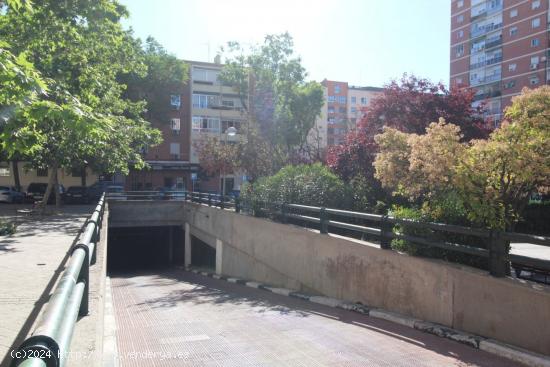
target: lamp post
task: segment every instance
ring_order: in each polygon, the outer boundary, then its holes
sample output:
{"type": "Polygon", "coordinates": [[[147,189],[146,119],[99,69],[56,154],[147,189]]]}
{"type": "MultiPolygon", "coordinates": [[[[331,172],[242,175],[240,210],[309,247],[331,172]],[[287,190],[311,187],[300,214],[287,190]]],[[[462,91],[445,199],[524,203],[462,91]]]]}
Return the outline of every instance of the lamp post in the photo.
{"type": "MultiPolygon", "coordinates": [[[[228,137],[233,137],[237,134],[237,130],[235,127],[231,126],[225,132],[225,144],[229,143],[228,142],[228,137]]],[[[225,194],[225,162],[224,162],[222,174],[221,189],[220,191],[222,196],[222,201],[225,194]]]]}

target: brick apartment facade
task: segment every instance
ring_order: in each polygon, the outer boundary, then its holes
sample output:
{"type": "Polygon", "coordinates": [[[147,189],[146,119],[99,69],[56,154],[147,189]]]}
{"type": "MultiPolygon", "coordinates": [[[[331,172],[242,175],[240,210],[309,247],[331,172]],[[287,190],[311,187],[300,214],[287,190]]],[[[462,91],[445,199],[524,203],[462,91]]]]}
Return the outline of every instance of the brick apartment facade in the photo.
{"type": "Polygon", "coordinates": [[[496,123],[501,120],[504,108],[510,105],[512,97],[519,94],[524,87],[534,88],[550,83],[549,70],[549,46],[550,23],[549,12],[550,0],[451,0],[450,85],[469,86],[476,89],[475,104],[486,102],[486,117],[496,123]]]}

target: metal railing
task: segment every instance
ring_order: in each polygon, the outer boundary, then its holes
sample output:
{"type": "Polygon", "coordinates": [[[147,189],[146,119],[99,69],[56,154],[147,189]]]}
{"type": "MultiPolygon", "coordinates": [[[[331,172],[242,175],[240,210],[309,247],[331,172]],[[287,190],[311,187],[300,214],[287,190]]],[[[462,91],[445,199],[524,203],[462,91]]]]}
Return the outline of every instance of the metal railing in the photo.
{"type": "Polygon", "coordinates": [[[373,237],[379,240],[381,248],[390,250],[392,239],[399,239],[430,248],[437,248],[454,252],[471,255],[487,259],[490,274],[501,278],[507,274],[510,262],[526,269],[532,268],[550,272],[550,261],[507,253],[510,241],[520,241],[550,247],[550,237],[490,230],[486,229],[398,218],[391,216],[313,206],[284,203],[246,202],[235,196],[225,196],[215,193],[181,191],[165,192],[146,191],[130,192],[107,194],[107,199],[124,200],[181,200],[234,211],[239,213],[257,216],[265,216],[284,223],[294,220],[293,224],[308,223],[317,225],[321,234],[335,233],[344,230],[373,237]],[[427,230],[434,234],[446,233],[453,235],[461,235],[478,238],[480,242],[486,244],[485,248],[456,243],[444,240],[434,239],[435,235],[422,237],[405,233],[396,226],[427,230]]]}
{"type": "Polygon", "coordinates": [[[75,324],[77,317],[88,315],[89,309],[89,274],[90,266],[96,262],[96,250],[100,237],[100,232],[105,203],[105,193],[100,199],[91,216],[86,223],[71,251],[71,256],[61,277],[54,291],[45,307],[43,314],[32,336],[25,340],[13,355],[12,366],[30,367],[63,366],[66,361],[75,324]]]}

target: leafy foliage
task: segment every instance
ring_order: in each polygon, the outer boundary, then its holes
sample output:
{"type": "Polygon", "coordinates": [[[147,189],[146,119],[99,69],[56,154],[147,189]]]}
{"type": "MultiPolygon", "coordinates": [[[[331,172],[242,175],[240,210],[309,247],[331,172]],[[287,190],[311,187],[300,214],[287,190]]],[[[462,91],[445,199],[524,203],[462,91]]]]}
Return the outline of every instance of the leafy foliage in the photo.
{"type": "Polygon", "coordinates": [[[440,204],[442,199],[456,194],[455,201],[460,201],[468,220],[476,225],[496,229],[513,230],[529,200],[530,195],[538,190],[544,190],[550,187],[550,87],[544,86],[534,90],[525,89],[520,96],[514,97],[512,106],[506,110],[507,121],[492,133],[488,140],[474,140],[469,144],[461,142],[460,128],[442,121],[430,124],[426,135],[407,134],[392,128],[385,128],[384,133],[375,137],[381,149],[375,160],[376,175],[385,186],[414,200],[420,198],[426,201],[431,208],[440,204]]]}
{"type": "Polygon", "coordinates": [[[428,80],[411,75],[404,74],[399,82],[394,80],[384,87],[382,95],[372,100],[366,111],[366,116],[361,123],[368,126],[373,135],[381,132],[383,126],[392,127],[407,133],[423,134],[430,123],[441,118],[460,127],[466,141],[476,138],[486,138],[489,132],[489,127],[482,117],[483,107],[472,108],[472,103],[475,91],[471,89],[454,87],[449,90],[441,82],[436,84],[428,80]]]}
{"type": "MultiPolygon", "coordinates": [[[[26,57],[49,84],[48,93],[28,106],[19,108],[15,115],[4,127],[0,136],[0,142],[10,156],[17,154],[29,156],[36,167],[51,167],[54,173],[59,168],[69,168],[76,162],[93,162],[97,164],[96,168],[108,172],[116,171],[127,172],[129,161],[139,168],[145,165],[139,152],[144,146],[160,143],[160,132],[153,130],[141,116],[145,105],[143,101],[131,101],[123,98],[122,94],[127,87],[118,80],[121,75],[132,73],[145,73],[145,66],[142,62],[138,42],[133,39],[131,33],[122,29],[120,19],[127,14],[125,8],[113,0],[102,0],[91,2],[84,2],[77,0],[48,0],[34,4],[31,11],[20,12],[10,8],[0,16],[0,37],[9,41],[12,52],[26,57]]],[[[51,187],[57,180],[53,173],[43,202],[47,201],[51,187]]]]}
{"type": "Polygon", "coordinates": [[[344,183],[325,166],[319,163],[308,165],[289,165],[282,168],[279,172],[272,176],[260,178],[253,186],[247,184],[242,191],[244,201],[251,201],[273,203],[289,203],[329,207],[333,208],[342,207],[344,203],[346,191],[344,183]]]}
{"type": "MultiPolygon", "coordinates": [[[[267,35],[262,45],[252,47],[248,52],[237,42],[230,42],[226,51],[227,57],[220,78],[224,84],[231,86],[238,95],[247,115],[249,131],[257,131],[264,143],[272,145],[270,152],[277,156],[275,160],[279,162],[289,162],[306,149],[307,136],[320,112],[323,102],[323,89],[319,83],[305,81],[307,71],[302,67],[300,58],[294,56],[293,41],[288,33],[276,35],[267,35]]],[[[258,139],[246,139],[252,143],[256,143],[258,139]]]]}

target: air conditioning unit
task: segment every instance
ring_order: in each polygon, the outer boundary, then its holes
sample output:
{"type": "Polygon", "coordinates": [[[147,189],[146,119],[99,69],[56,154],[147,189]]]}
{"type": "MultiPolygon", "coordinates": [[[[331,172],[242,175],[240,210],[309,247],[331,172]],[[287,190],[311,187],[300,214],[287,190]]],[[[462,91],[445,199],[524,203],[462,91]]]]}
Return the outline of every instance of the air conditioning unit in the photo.
{"type": "Polygon", "coordinates": [[[542,57],[541,58],[541,62],[544,62],[548,59],[544,56],[542,57]]]}

